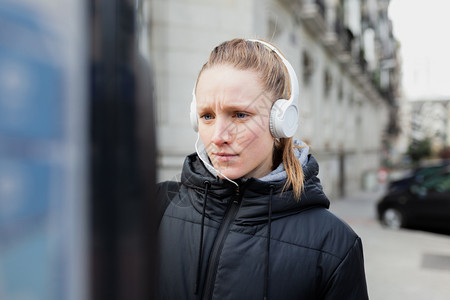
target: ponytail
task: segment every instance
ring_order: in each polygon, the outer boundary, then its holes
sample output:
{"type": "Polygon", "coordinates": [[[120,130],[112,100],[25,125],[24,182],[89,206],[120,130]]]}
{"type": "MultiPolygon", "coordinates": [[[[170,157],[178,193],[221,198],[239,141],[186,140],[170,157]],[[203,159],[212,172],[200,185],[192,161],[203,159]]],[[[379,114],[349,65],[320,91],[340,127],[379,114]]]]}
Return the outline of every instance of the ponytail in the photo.
{"type": "Polygon", "coordinates": [[[287,176],[287,179],[283,190],[291,186],[293,191],[294,196],[297,201],[300,201],[300,197],[304,187],[303,180],[304,182],[304,175],[302,167],[297,157],[296,157],[294,149],[300,146],[294,146],[293,138],[282,138],[276,143],[275,147],[274,156],[276,155],[278,159],[274,159],[274,163],[281,162],[283,163],[287,176]]]}

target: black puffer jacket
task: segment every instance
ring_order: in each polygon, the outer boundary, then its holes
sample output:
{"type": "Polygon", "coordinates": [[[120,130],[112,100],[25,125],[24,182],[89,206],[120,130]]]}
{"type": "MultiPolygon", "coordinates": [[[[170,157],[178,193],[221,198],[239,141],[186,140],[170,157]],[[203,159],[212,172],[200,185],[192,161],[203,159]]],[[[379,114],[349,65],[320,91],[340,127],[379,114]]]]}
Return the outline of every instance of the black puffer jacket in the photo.
{"type": "Polygon", "coordinates": [[[198,158],[197,154],[191,154],[185,161],[180,184],[176,186],[168,182],[160,184],[158,198],[169,203],[160,224],[160,270],[159,299],[166,299],[321,299],[368,299],[361,241],[351,228],[327,210],[329,201],[323,192],[318,177],[318,166],[316,160],[310,155],[304,168],[305,178],[305,189],[299,203],[293,199],[291,190],[282,191],[285,182],[264,182],[253,178],[239,182],[239,188],[228,181],[216,178],[210,174],[198,158]]]}

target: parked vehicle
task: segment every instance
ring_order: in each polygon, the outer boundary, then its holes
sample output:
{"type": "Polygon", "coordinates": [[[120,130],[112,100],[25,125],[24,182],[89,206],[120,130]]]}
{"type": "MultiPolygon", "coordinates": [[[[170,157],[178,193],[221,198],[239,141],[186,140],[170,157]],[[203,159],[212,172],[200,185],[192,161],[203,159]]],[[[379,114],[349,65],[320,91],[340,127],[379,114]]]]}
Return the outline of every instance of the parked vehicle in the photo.
{"type": "Polygon", "coordinates": [[[409,176],[405,178],[391,182],[388,187],[387,193],[377,204],[377,208],[378,218],[383,225],[395,229],[403,227],[434,230],[450,233],[450,163],[447,162],[437,166],[419,168],[409,176]]]}

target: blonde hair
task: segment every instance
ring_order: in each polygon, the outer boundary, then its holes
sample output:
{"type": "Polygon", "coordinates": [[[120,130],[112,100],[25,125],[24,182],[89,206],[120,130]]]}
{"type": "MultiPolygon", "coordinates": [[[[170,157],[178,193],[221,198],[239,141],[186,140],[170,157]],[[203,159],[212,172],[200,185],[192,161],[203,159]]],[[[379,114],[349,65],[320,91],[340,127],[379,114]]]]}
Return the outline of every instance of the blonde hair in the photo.
{"type": "MultiPolygon", "coordinates": [[[[234,39],[222,43],[214,48],[210,55],[208,60],[203,66],[198,76],[197,81],[203,71],[214,66],[221,65],[230,65],[235,68],[241,70],[253,70],[258,72],[265,91],[274,97],[273,101],[280,99],[289,99],[291,89],[289,79],[289,74],[284,64],[279,56],[267,47],[260,43],[241,39],[234,39]]],[[[273,164],[272,169],[274,169],[282,162],[287,174],[287,180],[283,189],[292,186],[295,199],[299,200],[303,187],[304,176],[302,167],[295,154],[293,137],[276,139],[273,152],[273,164]]]]}

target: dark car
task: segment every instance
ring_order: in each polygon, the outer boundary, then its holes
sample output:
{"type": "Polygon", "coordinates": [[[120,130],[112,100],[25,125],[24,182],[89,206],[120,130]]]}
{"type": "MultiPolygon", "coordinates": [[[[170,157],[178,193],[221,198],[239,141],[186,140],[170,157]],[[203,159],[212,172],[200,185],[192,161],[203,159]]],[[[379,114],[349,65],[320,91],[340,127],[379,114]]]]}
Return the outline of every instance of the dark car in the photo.
{"type": "Polygon", "coordinates": [[[450,164],[446,163],[438,166],[420,168],[407,177],[390,183],[386,194],[377,204],[377,208],[378,218],[383,225],[392,228],[398,228],[403,227],[441,231],[446,233],[450,231],[450,164]]]}

